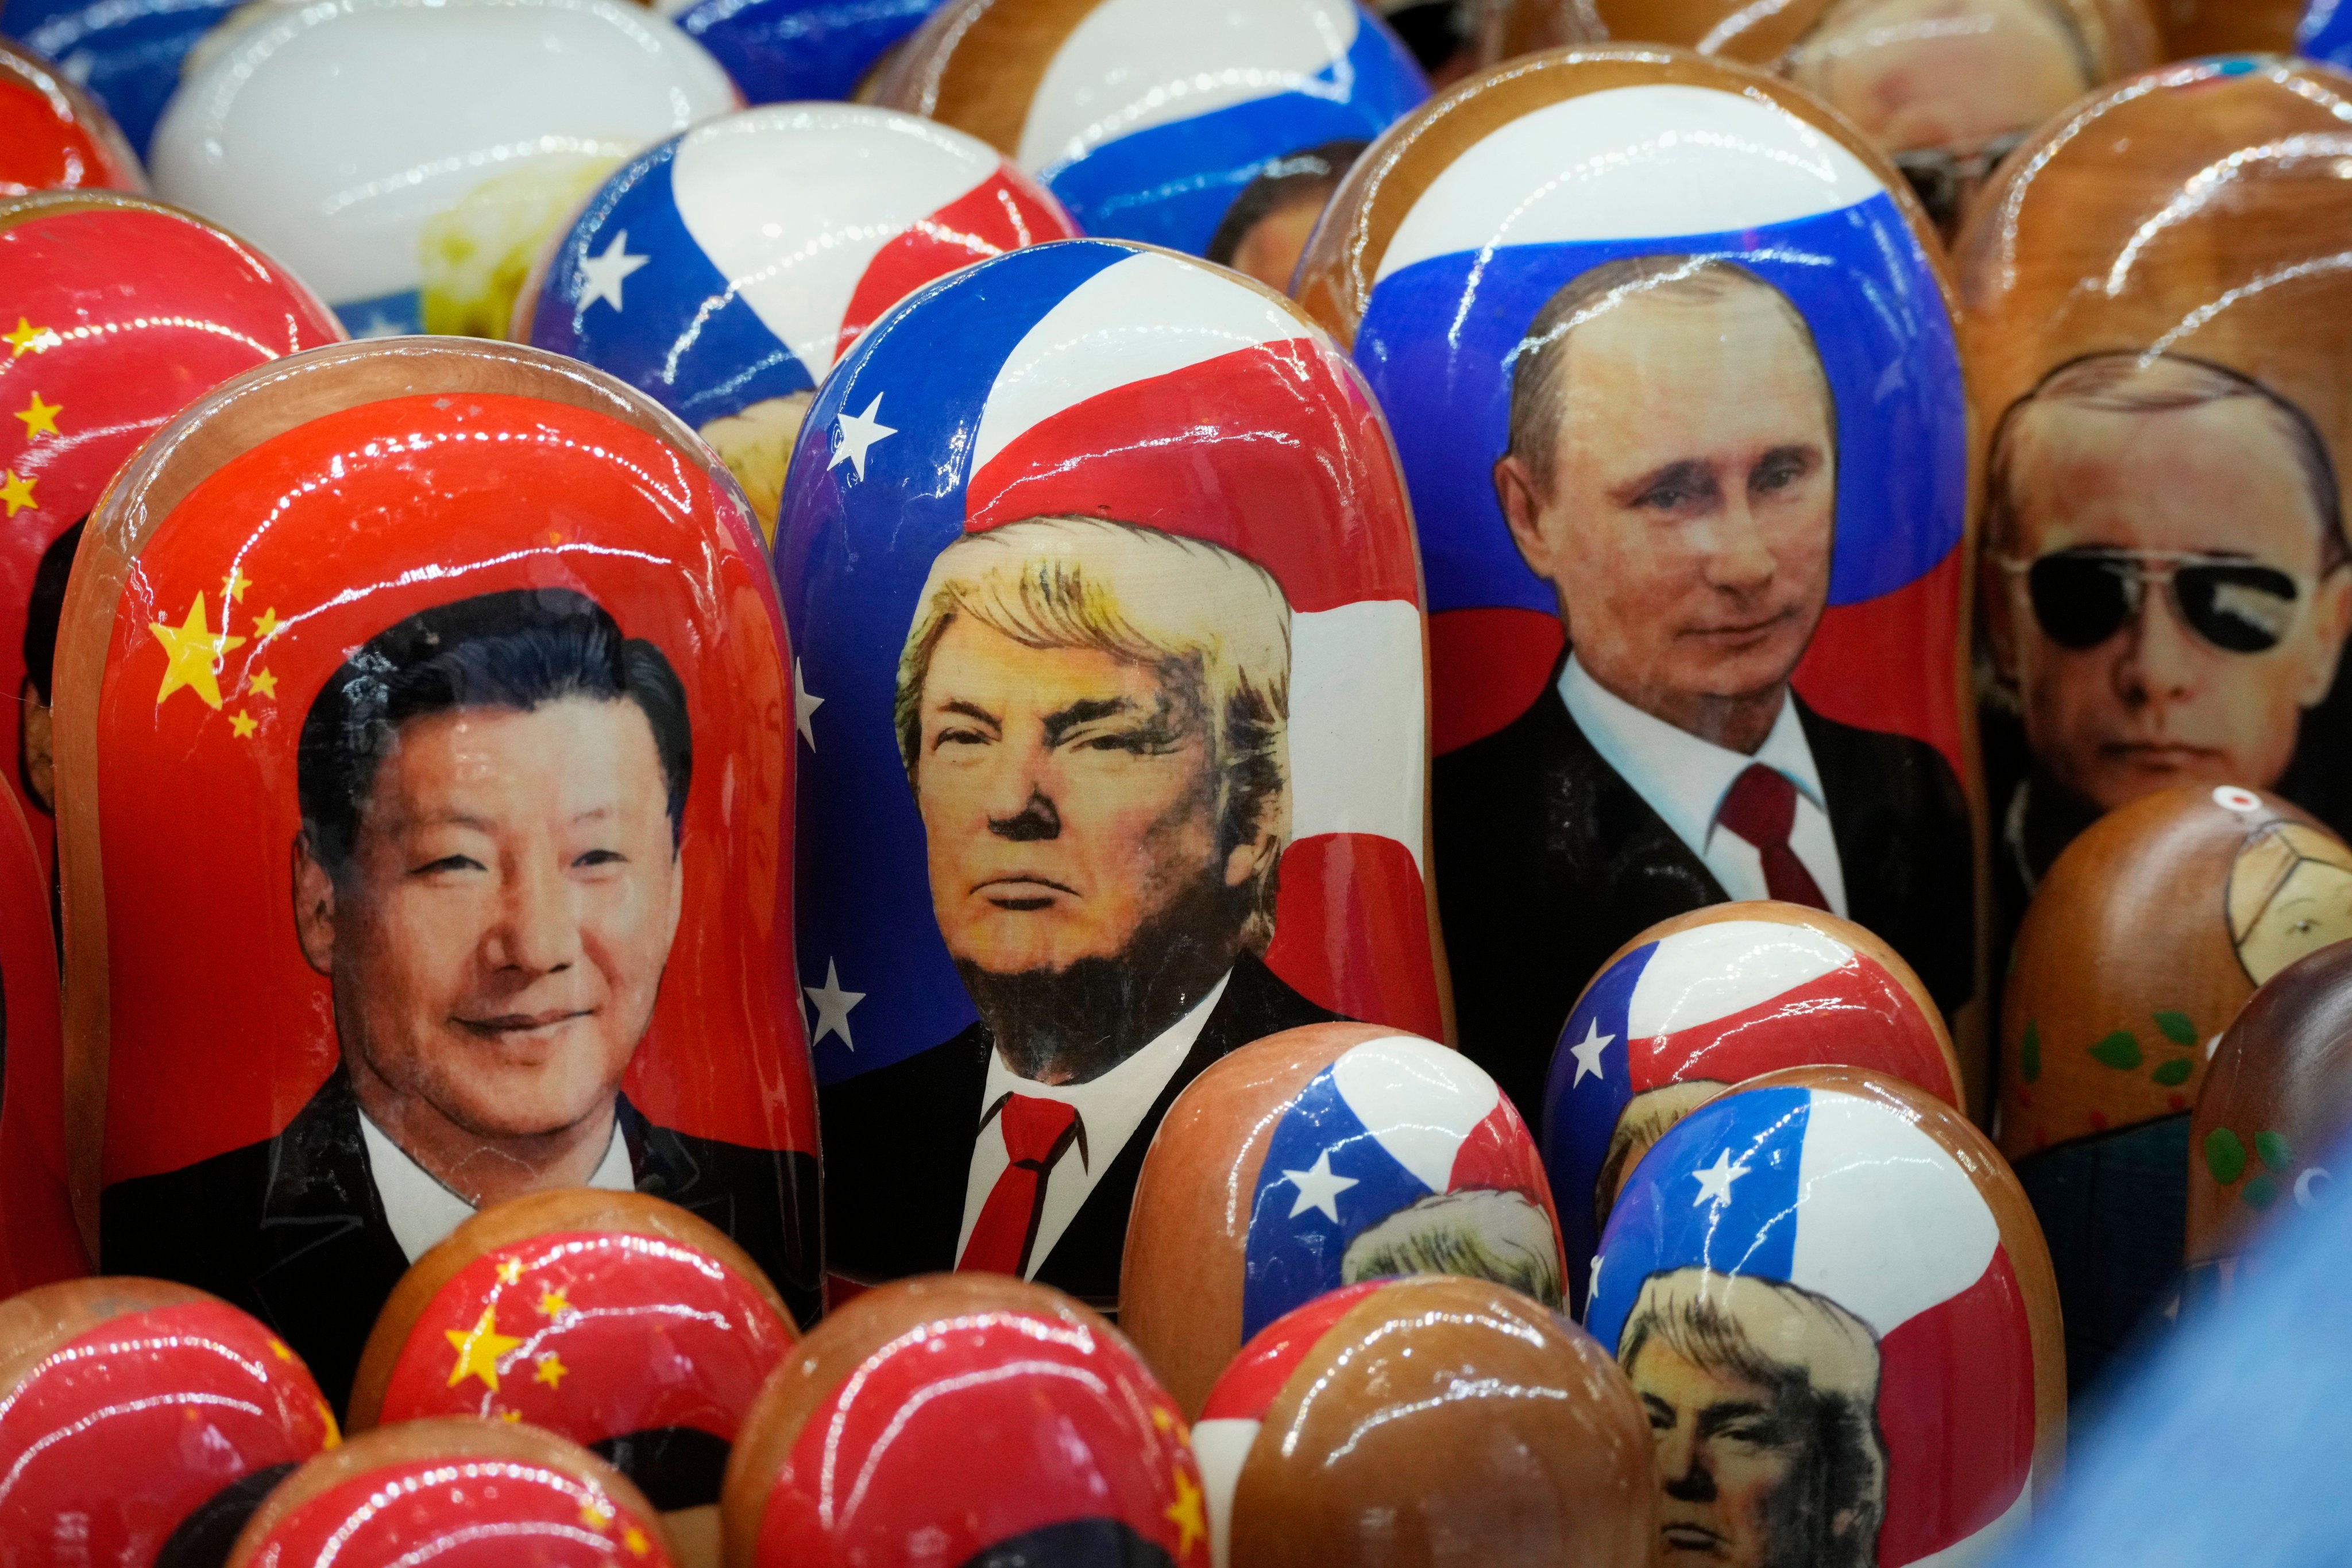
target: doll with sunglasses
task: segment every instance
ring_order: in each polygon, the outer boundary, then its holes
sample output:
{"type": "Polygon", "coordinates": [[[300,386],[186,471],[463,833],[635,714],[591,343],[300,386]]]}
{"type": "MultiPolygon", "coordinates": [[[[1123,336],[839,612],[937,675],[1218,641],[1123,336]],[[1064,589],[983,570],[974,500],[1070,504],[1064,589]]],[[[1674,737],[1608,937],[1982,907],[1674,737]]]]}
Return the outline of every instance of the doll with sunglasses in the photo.
{"type": "Polygon", "coordinates": [[[2304,410],[2252,378],[2188,355],[2125,351],[2084,355],[2058,367],[2006,410],[1994,434],[1987,479],[1983,625],[1996,683],[1986,733],[1998,900],[2006,932],[2053,859],[2095,816],[2169,784],[2198,782],[2278,790],[2342,829],[2351,806],[2317,749],[2327,744],[2324,717],[2352,617],[2352,580],[2336,472],[2325,441],[2304,410]]]}

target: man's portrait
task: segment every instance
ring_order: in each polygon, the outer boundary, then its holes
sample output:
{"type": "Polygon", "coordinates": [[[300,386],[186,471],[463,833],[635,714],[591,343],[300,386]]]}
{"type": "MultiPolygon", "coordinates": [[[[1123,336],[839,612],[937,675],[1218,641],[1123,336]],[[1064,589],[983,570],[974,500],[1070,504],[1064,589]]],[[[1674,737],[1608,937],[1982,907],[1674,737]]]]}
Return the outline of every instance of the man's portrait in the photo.
{"type": "Polygon", "coordinates": [[[2001,902],[2011,926],[2051,860],[2101,814],[2170,784],[2199,782],[2275,789],[2326,814],[2335,793],[2304,752],[2321,727],[2352,618],[2352,582],[2336,475],[2326,444],[2305,412],[2252,379],[2216,364],[2173,353],[2119,352],[2081,357],[2054,370],[2004,414],[1992,437],[1987,477],[1981,606],[1989,661],[1987,736],[2001,902]]]}
{"type": "Polygon", "coordinates": [[[1558,1237],[1549,1214],[1521,1193],[1490,1189],[1466,1189],[1429,1195],[1367,1226],[1349,1241],[1342,1258],[1341,1278],[1344,1284],[1412,1274],[1449,1274],[1486,1279],[1509,1286],[1557,1310],[1564,1310],[1564,1289],[1558,1237]]]}
{"type": "Polygon", "coordinates": [[[1368,142],[1351,139],[1328,142],[1274,160],[1240,192],[1203,253],[1206,259],[1230,268],[1286,294],[1308,239],[1327,204],[1368,142]]]}
{"type": "Polygon", "coordinates": [[[1650,1420],[1661,1493],[1660,1563],[1710,1563],[1738,1568],[1873,1568],[1886,1503],[1887,1449],[1875,1415],[1881,1356],[1869,1328],[1836,1303],[1791,1284],[1687,1267],[1646,1279],[1622,1331],[1616,1354],[1650,1420]]]}
{"type": "Polygon", "coordinates": [[[1752,270],[1711,256],[1654,256],[1611,261],[1584,272],[1550,295],[1511,354],[1507,445],[1492,466],[1496,499],[1521,559],[1552,590],[1568,648],[1536,702],[1505,729],[1438,758],[1434,773],[1437,880],[1463,1047],[1535,1118],[1554,1043],[1577,994],[1618,945],[1655,921],[1721,900],[1774,898],[1822,909],[1868,926],[1905,956],[1948,1014],[1969,997],[1973,981],[1970,826],[1957,778],[1936,749],[1916,738],[1854,728],[1813,711],[1790,685],[1825,610],[1838,532],[1838,409],[1809,324],[1785,296],[1752,270]]]}
{"type": "Polygon", "coordinates": [[[949,1268],[986,1268],[1039,1279],[1096,1301],[1115,1300],[1126,1222],[1145,1147],[1175,1095],[1212,1062],[1246,1042],[1333,1016],[1294,992],[1263,964],[1289,820],[1288,725],[1290,607],[1265,569],[1218,545],[1103,518],[1055,516],[964,535],[938,555],[924,584],[898,663],[894,712],[898,746],[925,837],[933,913],[979,1020],[943,1045],[831,1087],[823,1106],[832,1267],[862,1280],[949,1268]]]}
{"type": "Polygon", "coordinates": [[[286,938],[329,985],[340,1061],[326,1081],[275,1137],[179,1170],[119,1183],[102,1194],[101,1251],[106,1271],[178,1279],[208,1289],[268,1321],[300,1352],[340,1408],[375,1311],[409,1265],[482,1205],[537,1190],[583,1185],[644,1191],[681,1205],[724,1228],[783,1285],[811,1240],[798,1236],[782,1153],[701,1140],[650,1122],[619,1090],[650,1025],[686,894],[680,849],[694,757],[686,692],[668,659],[653,642],[628,637],[601,605],[568,589],[488,593],[416,613],[352,649],[310,703],[295,759],[300,818],[286,837],[293,902],[286,938]]]}

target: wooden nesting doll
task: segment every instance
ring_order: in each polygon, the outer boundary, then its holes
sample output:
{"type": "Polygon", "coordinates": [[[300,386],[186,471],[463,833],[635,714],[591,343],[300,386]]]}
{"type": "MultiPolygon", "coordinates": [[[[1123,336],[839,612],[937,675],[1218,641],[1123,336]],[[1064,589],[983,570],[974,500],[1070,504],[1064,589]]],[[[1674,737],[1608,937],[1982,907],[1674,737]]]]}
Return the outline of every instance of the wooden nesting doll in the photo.
{"type": "Polygon", "coordinates": [[[1566,1320],[1490,1281],[1461,1278],[1417,1278],[1362,1283],[1314,1299],[1261,1330],[1218,1380],[1192,1434],[1206,1483],[1218,1568],[1421,1568],[1453,1563],[1571,1563],[1596,1568],[1644,1568],[1654,1561],[1657,1503],[1648,1418],[1608,1351],[1566,1320]]]}
{"type": "Polygon", "coordinates": [[[730,1447],[760,1387],[793,1344],[791,1314],[753,1260],[720,1230],[675,1205],[639,1193],[569,1188],[513,1198],[478,1213],[418,1260],[393,1293],[362,1355],[349,1406],[352,1431],[449,1414],[524,1421],[583,1445],[620,1469],[667,1515],[674,1543],[703,1563],[717,1563],[719,1497],[730,1447]]]}
{"type": "Polygon", "coordinates": [[[77,84],[37,56],[0,44],[0,195],[57,188],[105,188],[142,191],[146,184],[138,158],[110,115],[77,84]]]}
{"type": "Polygon", "coordinates": [[[358,337],[424,331],[503,337],[523,279],[544,243],[624,160],[740,101],[719,64],[664,18],[621,0],[337,0],[330,5],[261,5],[190,59],[185,82],[157,128],[149,158],[159,194],[254,238],[310,281],[358,337]]]}
{"type": "Polygon", "coordinates": [[[2284,53],[2298,48],[2298,14],[2307,29],[2325,6],[2312,0],[2150,0],[2150,7],[2159,27],[2166,59],[2187,61],[2198,57],[2238,53],[2284,53]]]}
{"type": "Polygon", "coordinates": [[[299,1358],[263,1324],[204,1292],[148,1279],[99,1279],[48,1285],[0,1302],[0,1558],[34,1566],[77,1563],[184,1568],[219,1563],[259,1500],[287,1473],[340,1440],[334,1417],[299,1358]]]}
{"type": "Polygon", "coordinates": [[[1970,1071],[1979,963],[1960,605],[1969,464],[1965,402],[1942,280],[1921,213],[1883,157],[1801,92],[1747,68],[1654,49],[1544,56],[1465,84],[1407,121],[1356,166],[1300,267],[1301,302],[1351,348],[1392,426],[1413,501],[1432,612],[1434,860],[1462,1046],[1536,1121],[1556,1040],[1578,994],[1622,944],[1662,920],[1727,900],[1778,899],[1821,908],[1876,932],[1912,967],[1952,1026],[1970,1071]]]}
{"type": "Polygon", "coordinates": [[[1425,78],[1396,35],[1355,0],[1249,0],[1205,11],[1151,0],[950,0],[903,46],[877,82],[877,102],[929,116],[979,137],[1045,182],[1087,233],[1161,245],[1242,268],[1279,289],[1314,217],[1361,147],[1428,96],[1425,78]]]}
{"type": "Polygon", "coordinates": [[[719,61],[750,104],[850,99],[869,79],[879,64],[939,7],[942,0],[673,0],[658,8],[719,61]]]}
{"type": "Polygon", "coordinates": [[[854,105],[790,104],[722,117],[647,152],[608,180],[554,247],[541,276],[520,298],[512,336],[593,363],[627,381],[684,417],[726,458],[771,537],[787,462],[818,381],[865,327],[915,288],[971,261],[1077,232],[1056,201],[976,138],[911,115],[854,105]]]}
{"type": "Polygon", "coordinates": [[[1081,239],[1018,249],[940,279],[876,323],[825,380],[802,434],[775,546],[798,664],[800,963],[822,1082],[831,1265],[857,1284],[961,1267],[1030,1276],[1105,1306],[1115,1300],[1128,1216],[1145,1151],[1174,1097],[1219,1056],[1283,1029],[1344,1017],[1444,1038],[1425,886],[1423,637],[1411,526],[1384,423],[1346,361],[1286,300],[1224,270],[1138,245],[1081,239]]]}
{"type": "Polygon", "coordinates": [[[2352,942],[2337,940],[2287,964],[2259,986],[2215,1046],[2190,1124],[2186,1253],[2189,1298],[2199,1300],[2233,1289],[2239,1259],[2270,1216],[2305,1211],[2330,1199],[2336,1177],[2326,1163],[2352,1124],[2352,942]]]}
{"type": "Polygon", "coordinates": [[[2096,817],[2157,789],[2191,781],[2277,792],[2341,833],[2352,828],[2352,685],[2336,679],[2352,615],[2352,580],[2339,487],[2352,447],[2352,285],[2336,260],[2352,199],[2329,149],[2351,153],[2352,78],[2310,64],[2241,58],[2171,65],[2113,88],[2022,153],[1955,249],[1979,439],[1987,446],[1979,570],[1980,681],[1999,950],[2060,850],[2096,817]]]}
{"type": "Polygon", "coordinates": [[[267,1497],[226,1555],[225,1568],[404,1568],[427,1561],[436,1568],[684,1568],[650,1503],[627,1479],[589,1452],[541,1428],[478,1418],[442,1415],[362,1435],[297,1469],[267,1497]]]}
{"type": "Polygon", "coordinates": [[[75,1221],[66,1158],[57,942],[49,914],[52,892],[47,858],[37,847],[14,790],[0,783],[0,1290],[11,1294],[87,1273],[89,1255],[75,1221]]]}
{"type": "Polygon", "coordinates": [[[1181,1414],[1124,1339],[1104,1319],[1058,1292],[1001,1276],[935,1276],[866,1292],[834,1312],[789,1354],[759,1395],[728,1468],[724,1509],[726,1568],[834,1568],[920,1562],[946,1568],[1014,1568],[1022,1563],[1120,1564],[1124,1568],[1210,1568],[1208,1527],[1202,1479],[1181,1414]]]}
{"type": "Polygon", "coordinates": [[[239,0],[9,0],[0,6],[0,33],[39,58],[52,62],[63,77],[102,108],[132,150],[143,158],[158,116],[179,82],[181,62],[196,42],[237,7],[239,0]]]}
{"type": "Polygon", "coordinates": [[[482,1205],[549,1187],[635,1188],[723,1229],[808,1319],[819,1275],[814,1099],[792,984],[790,658],[749,511],[716,458],[665,410],[586,367],[517,345],[414,340],[318,350],[247,374],[205,398],[147,445],[93,516],[68,599],[58,661],[58,772],[67,854],[68,1128],[78,1199],[96,1196],[103,1266],[197,1283],[259,1315],[304,1356],[340,1410],[376,1314],[412,1265],[482,1205]]]}
{"type": "Polygon", "coordinates": [[[1735,1083],[1780,1068],[1821,1064],[1865,1068],[1901,1079],[1959,1109],[1959,1067],[1938,1012],[1907,963],[1869,931],[1812,908],[1769,901],[1717,905],[1670,920],[1635,937],[1594,979],[1571,1010],[1552,1058],[1542,1121],[1544,1157],[1559,1206],[1575,1302],[1582,1303],[1590,1262],[1615,1197],[1643,1154],[1681,1117],[1735,1083]]]}
{"type": "Polygon", "coordinates": [[[1297,1028],[1244,1047],[1214,1064],[1179,1096],[1149,1152],[1136,1193],[1120,1283],[1119,1322],[1186,1411],[1195,1412],[1234,1352],[1279,1317],[1337,1288],[1397,1274],[1472,1275],[1509,1285],[1555,1311],[1563,1308],[1566,1270],[1548,1182],[1532,1135],[1488,1076],[1460,1054],[1426,1040],[1357,1023],[1297,1028]]]}
{"type": "Polygon", "coordinates": [[[2048,1254],[2023,1193],[1988,1140],[1944,1102],[1890,1076],[1843,1067],[1801,1067],[1763,1075],[1692,1111],[1657,1141],[1629,1178],[1602,1237],[1585,1325],[1622,1365],[1649,1414],[1657,1462],[1661,1555],[1877,1567],[1988,1560],[2048,1495],[2063,1460],[2066,1359],[2048,1254]]]}

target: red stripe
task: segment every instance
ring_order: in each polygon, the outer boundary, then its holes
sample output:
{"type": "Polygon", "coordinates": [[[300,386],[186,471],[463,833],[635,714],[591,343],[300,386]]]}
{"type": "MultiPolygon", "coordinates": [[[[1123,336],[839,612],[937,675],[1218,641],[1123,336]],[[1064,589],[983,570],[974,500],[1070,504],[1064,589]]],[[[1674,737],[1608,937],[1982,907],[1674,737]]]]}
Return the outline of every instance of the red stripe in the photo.
{"type": "Polygon", "coordinates": [[[1034,517],[1067,514],[1112,518],[1223,545],[1267,568],[1280,584],[1294,613],[1316,612],[1366,599],[1420,600],[1417,563],[1407,509],[1384,425],[1344,363],[1311,341],[1300,337],[1235,351],[1166,374],[1129,383],[1042,421],[1011,441],[967,486],[968,527],[975,531],[1034,517]]]}
{"type": "Polygon", "coordinates": [[[1967,776],[1961,752],[1957,676],[1961,551],[1956,547],[1940,563],[1906,586],[1872,600],[1828,608],[1792,678],[1793,688],[1821,715],[1857,728],[1909,736],[1937,747],[1958,778],[1967,776]]]}
{"type": "Polygon", "coordinates": [[[1233,1419],[1261,1420],[1290,1375],[1316,1342],[1362,1297],[1390,1281],[1381,1279],[1344,1287],[1316,1298],[1276,1320],[1252,1338],[1220,1376],[1200,1414],[1199,1420],[1233,1419]]]}
{"type": "Polygon", "coordinates": [[[1275,936],[1264,958],[1276,973],[1303,995],[1349,1018],[1391,1026],[1434,1039],[1443,1038],[1423,882],[1407,847],[1387,837],[1349,833],[1314,836],[1291,844],[1281,862],[1275,936]]]}
{"type": "Polygon", "coordinates": [[[1885,1568],[1898,1568],[1963,1541],[1992,1522],[2011,1506],[2030,1479],[2035,1431],[2035,1394],[2032,1356],[2026,1309],[2005,1249],[1998,1247],[1984,1274],[1967,1290],[1897,1326],[1883,1339],[1878,1414],[1888,1456],[1887,1507],[1876,1561],[1885,1568]]]}
{"type": "Polygon", "coordinates": [[[1629,1067],[1635,1093],[1674,1081],[1705,1079],[1731,1083],[1788,1067],[1824,1063],[1882,1069],[1953,1103],[1958,1096],[1934,1031],[1912,996],[1880,963],[1858,952],[1851,963],[1746,1009],[1682,1030],[1629,1042],[1629,1067]]]}
{"type": "Polygon", "coordinates": [[[845,314],[835,352],[837,358],[866,326],[918,288],[957,268],[1034,243],[1078,237],[1079,231],[1055,202],[1025,176],[1002,166],[999,173],[894,238],[876,254],[858,281],[845,314]]]}
{"type": "Polygon", "coordinates": [[[1566,640],[1559,622],[1554,614],[1518,608],[1492,607],[1451,610],[1429,617],[1432,663],[1433,752],[1440,755],[1504,729],[1534,704],[1548,683],[1566,640]]]}
{"type": "Polygon", "coordinates": [[[1506,1097],[1471,1131],[1456,1153],[1449,1175],[1449,1191],[1479,1189],[1518,1192],[1539,1203],[1549,1215],[1552,1210],[1549,1184],[1534,1140],[1511,1101],[1506,1097]]]}

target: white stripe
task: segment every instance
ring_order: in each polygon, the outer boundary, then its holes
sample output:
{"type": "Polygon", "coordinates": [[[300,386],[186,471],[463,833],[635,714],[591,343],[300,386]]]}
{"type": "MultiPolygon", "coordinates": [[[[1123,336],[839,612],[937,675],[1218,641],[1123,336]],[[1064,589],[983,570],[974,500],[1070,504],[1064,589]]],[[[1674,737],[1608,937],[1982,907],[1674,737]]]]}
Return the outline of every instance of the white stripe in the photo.
{"type": "Polygon", "coordinates": [[[1853,963],[1851,948],[1812,927],[1778,921],[1730,921],[1694,927],[1662,939],[1637,982],[1628,1005],[1628,1032],[1633,1038],[1648,1038],[1693,1027],[1757,1006],[1853,963]]]}
{"type": "Polygon", "coordinates": [[[1814,1089],[1801,1161],[1790,1282],[1830,1299],[1865,1321],[1881,1338],[1919,1313],[1958,1295],[1983,1277],[2000,1240],[1998,1222],[1965,1172],[1948,1152],[1895,1106],[1840,1091],[1814,1089]]]}
{"type": "Polygon", "coordinates": [[[1422,618],[1417,605],[1403,600],[1366,600],[1325,611],[1295,615],[1292,623],[1291,715],[1288,729],[1291,784],[1291,841],[1323,834],[1353,833],[1385,836],[1402,842],[1422,871],[1426,763],[1422,618]]]}
{"type": "Polygon", "coordinates": [[[1242,102],[1288,92],[1305,92],[1343,100],[1353,91],[1346,58],[1360,26],[1355,7],[1345,0],[1265,0],[1206,6],[1163,0],[1105,0],[1082,17],[1055,53],[1031,100],[1016,157],[1024,168],[1039,172],[1080,157],[1105,142],[1153,126],[1191,119],[1242,102]],[[1336,81],[1318,84],[1312,79],[1337,65],[1336,81]]]}
{"type": "Polygon", "coordinates": [[[1925,1557],[1909,1560],[1907,1563],[1889,1563],[1885,1568],[1969,1568],[1993,1560],[2016,1540],[2032,1520],[2032,1478],[2030,1471],[2017,1496],[2004,1512],[1970,1536],[1925,1557]]]}
{"type": "Polygon", "coordinates": [[[1192,1446],[1202,1474],[1210,1530],[1213,1568],[1225,1568],[1229,1561],[1234,1496],[1250,1448],[1262,1426],[1259,1421],[1243,1418],[1221,1418],[1199,1421],[1192,1426],[1192,1446]]]}
{"type": "Polygon", "coordinates": [[[1450,1190],[1454,1160],[1469,1134],[1494,1110],[1500,1099],[1498,1087],[1482,1069],[1457,1052],[1412,1036],[1392,1036],[1364,1042],[1349,1049],[1333,1062],[1334,1085],[1342,1100],[1381,1147],[1425,1186],[1439,1194],[1450,1190]]]}
{"type": "Polygon", "coordinates": [[[848,104],[794,104],[764,108],[726,117],[688,133],[677,153],[671,177],[677,209],[689,235],[763,323],[820,380],[834,362],[843,319],[869,264],[885,246],[995,174],[1002,163],[994,151],[970,135],[912,115],[848,104]]]}
{"type": "Polygon", "coordinates": [[[1408,212],[1379,263],[1380,278],[1432,257],[1502,246],[1685,236],[1755,227],[1840,210],[1885,189],[1864,163],[1840,143],[1781,107],[1727,90],[1676,85],[1646,85],[1586,94],[1545,106],[1499,126],[1443,170],[1408,212]]]}
{"type": "Polygon", "coordinates": [[[1057,302],[1016,344],[991,387],[977,433],[971,468],[973,479],[1010,443],[1045,419],[1113,389],[1259,344],[1307,338],[1331,353],[1320,331],[1221,268],[1173,255],[1139,250],[1086,279],[1057,302]]]}

